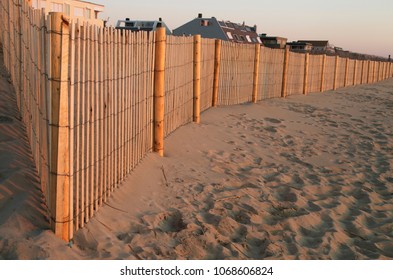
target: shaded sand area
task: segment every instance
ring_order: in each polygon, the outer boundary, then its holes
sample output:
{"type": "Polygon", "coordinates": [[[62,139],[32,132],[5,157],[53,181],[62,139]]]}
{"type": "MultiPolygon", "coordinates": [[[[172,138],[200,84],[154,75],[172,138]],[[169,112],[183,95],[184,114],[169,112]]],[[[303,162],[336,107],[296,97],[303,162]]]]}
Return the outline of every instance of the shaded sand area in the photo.
{"type": "Polygon", "coordinates": [[[184,126],[168,137],[165,143],[165,158],[152,154],[148,155],[86,227],[77,233],[71,247],[55,238],[49,230],[38,182],[15,106],[15,97],[10,93],[10,87],[3,75],[1,83],[0,124],[0,258],[23,259],[393,259],[393,79],[376,84],[343,89],[337,91],[270,100],[259,103],[211,109],[202,115],[202,123],[184,126]]]}

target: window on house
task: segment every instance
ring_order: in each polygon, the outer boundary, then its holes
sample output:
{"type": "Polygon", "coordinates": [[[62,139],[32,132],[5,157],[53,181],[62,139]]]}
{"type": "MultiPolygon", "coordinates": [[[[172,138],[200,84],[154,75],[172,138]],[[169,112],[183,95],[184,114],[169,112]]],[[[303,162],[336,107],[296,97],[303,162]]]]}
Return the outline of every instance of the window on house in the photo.
{"type": "Polygon", "coordinates": [[[94,11],[94,18],[97,19],[98,19],[98,17],[99,11],[94,11]]]}
{"type": "Polygon", "coordinates": [[[201,20],[201,26],[208,26],[209,24],[209,20],[201,20]]]}
{"type": "Polygon", "coordinates": [[[128,21],[124,22],[124,26],[127,27],[134,27],[135,26],[135,22],[131,22],[128,21]]]}
{"type": "Polygon", "coordinates": [[[252,42],[250,36],[248,35],[246,35],[246,38],[248,42],[252,42]]]}
{"type": "Polygon", "coordinates": [[[262,42],[258,36],[257,38],[256,38],[259,43],[262,44],[262,42]]]}
{"type": "Polygon", "coordinates": [[[74,7],[74,16],[79,17],[83,17],[84,15],[84,9],[79,7],[74,7]]]}
{"type": "Polygon", "coordinates": [[[232,34],[230,33],[232,32],[227,32],[227,34],[228,38],[232,40],[233,38],[232,34]]]}
{"type": "Polygon", "coordinates": [[[240,39],[241,41],[245,41],[245,40],[244,36],[240,35],[240,39]]]}
{"type": "Polygon", "coordinates": [[[91,17],[91,9],[86,8],[85,10],[85,14],[84,17],[88,19],[92,18],[91,17]]]}
{"type": "Polygon", "coordinates": [[[68,4],[64,4],[64,11],[65,15],[70,16],[70,5],[68,4]]]}
{"type": "Polygon", "coordinates": [[[52,12],[63,12],[63,4],[57,3],[52,3],[52,12]]]}

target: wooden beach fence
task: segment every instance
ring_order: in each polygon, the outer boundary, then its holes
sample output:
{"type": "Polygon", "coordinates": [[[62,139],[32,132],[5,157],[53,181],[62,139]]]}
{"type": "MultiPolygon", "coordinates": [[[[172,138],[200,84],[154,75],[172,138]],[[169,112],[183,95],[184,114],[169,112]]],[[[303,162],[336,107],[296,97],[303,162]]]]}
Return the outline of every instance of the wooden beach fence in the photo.
{"type": "Polygon", "coordinates": [[[147,154],[154,151],[164,156],[164,139],[179,127],[192,121],[199,122],[201,112],[218,105],[229,105],[260,101],[269,98],[324,91],[337,88],[380,81],[393,76],[392,62],[361,61],[351,60],[345,58],[293,53],[288,50],[266,48],[258,45],[244,45],[195,37],[182,37],[166,36],[164,27],[153,33],[121,31],[110,28],[101,28],[81,22],[73,22],[60,13],[53,13],[47,18],[41,10],[33,10],[25,0],[6,0],[0,2],[0,37],[5,65],[16,93],[17,104],[24,123],[44,195],[51,227],[57,236],[68,241],[72,239],[74,232],[85,226],[125,178],[147,154]]]}
{"type": "Polygon", "coordinates": [[[229,42],[221,42],[221,52],[219,76],[219,88],[218,105],[232,105],[250,102],[252,101],[254,64],[255,48],[253,45],[245,45],[240,48],[239,49],[238,44],[229,42]]]}
{"type": "Polygon", "coordinates": [[[281,97],[283,72],[284,54],[284,50],[280,49],[272,49],[264,47],[261,47],[260,56],[260,63],[258,77],[259,75],[258,90],[258,101],[271,98],[276,98],[281,97]]]}
{"type": "Polygon", "coordinates": [[[201,49],[201,66],[200,64],[201,72],[201,80],[200,84],[201,88],[201,113],[208,109],[212,107],[213,94],[214,82],[215,46],[215,39],[206,39],[202,38],[201,49]]]}
{"type": "Polygon", "coordinates": [[[334,56],[326,56],[326,59],[324,73],[324,81],[323,90],[326,91],[333,90],[334,86],[335,70],[336,57],[334,56]]]}
{"type": "Polygon", "coordinates": [[[165,102],[164,137],[166,137],[178,128],[193,121],[193,84],[194,78],[193,74],[194,42],[194,37],[183,37],[167,36],[166,44],[165,65],[165,102]]]}
{"type": "Polygon", "coordinates": [[[323,55],[310,55],[309,67],[308,74],[308,88],[307,92],[320,92],[321,90],[322,77],[323,59],[323,55]]]}
{"type": "Polygon", "coordinates": [[[287,83],[286,96],[303,94],[304,86],[304,82],[305,75],[304,71],[306,71],[305,67],[306,59],[305,60],[306,54],[290,52],[289,57],[287,75],[287,83]]]}

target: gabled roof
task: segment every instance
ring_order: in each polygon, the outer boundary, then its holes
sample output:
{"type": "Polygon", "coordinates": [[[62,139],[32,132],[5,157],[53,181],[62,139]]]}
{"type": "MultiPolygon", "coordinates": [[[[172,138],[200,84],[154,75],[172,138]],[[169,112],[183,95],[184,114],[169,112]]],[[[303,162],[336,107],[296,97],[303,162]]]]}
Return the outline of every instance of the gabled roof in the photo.
{"type": "Polygon", "coordinates": [[[178,36],[185,35],[191,35],[200,34],[204,38],[213,38],[235,42],[246,43],[261,43],[261,42],[256,31],[257,26],[249,26],[244,23],[242,24],[234,23],[230,21],[225,21],[223,20],[219,21],[214,17],[208,18],[202,17],[202,14],[199,14],[198,17],[190,21],[175,29],[174,29],[173,33],[178,36]]]}

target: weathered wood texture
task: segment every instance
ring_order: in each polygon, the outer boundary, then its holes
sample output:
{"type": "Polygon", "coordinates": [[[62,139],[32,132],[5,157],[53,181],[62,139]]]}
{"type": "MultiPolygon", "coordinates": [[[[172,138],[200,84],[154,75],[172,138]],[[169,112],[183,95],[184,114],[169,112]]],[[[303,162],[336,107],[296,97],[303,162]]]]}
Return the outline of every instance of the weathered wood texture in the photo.
{"type": "Polygon", "coordinates": [[[303,70],[305,66],[305,54],[290,52],[289,55],[288,67],[287,76],[287,84],[286,95],[288,95],[286,96],[303,94],[304,76],[304,72],[303,70]]]}
{"type": "Polygon", "coordinates": [[[251,102],[252,98],[253,83],[254,63],[255,47],[252,45],[242,45],[240,48],[238,43],[222,42],[221,51],[221,59],[219,81],[218,105],[230,105],[251,102]]]}
{"type": "Polygon", "coordinates": [[[284,54],[284,50],[278,49],[273,49],[262,47],[260,54],[259,80],[258,91],[258,100],[262,100],[272,98],[277,98],[281,96],[281,92],[283,72],[284,54]]]}

